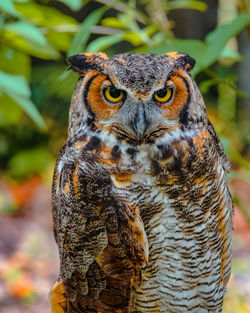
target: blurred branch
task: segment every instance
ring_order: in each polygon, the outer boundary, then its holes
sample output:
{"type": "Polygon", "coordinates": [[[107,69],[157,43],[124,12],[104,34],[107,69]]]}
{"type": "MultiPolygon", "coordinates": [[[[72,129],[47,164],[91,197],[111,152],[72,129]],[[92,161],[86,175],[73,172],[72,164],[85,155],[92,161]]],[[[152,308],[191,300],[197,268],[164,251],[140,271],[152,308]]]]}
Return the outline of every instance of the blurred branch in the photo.
{"type": "MultiPolygon", "coordinates": [[[[248,5],[247,0],[238,0],[237,4],[238,10],[241,13],[249,13],[249,9],[248,5]]],[[[248,38],[250,38],[250,25],[247,25],[246,27],[246,31],[248,35],[248,38]]]]}
{"type": "Polygon", "coordinates": [[[235,84],[224,79],[219,76],[211,70],[208,68],[202,70],[210,77],[214,79],[217,83],[229,85],[232,89],[234,89],[237,95],[238,96],[245,99],[250,100],[250,94],[238,88],[235,84]]]}
{"type": "Polygon", "coordinates": [[[122,32],[121,30],[110,27],[98,26],[94,26],[92,29],[91,33],[97,34],[110,35],[121,34],[122,32]]]}
{"type": "MultiPolygon", "coordinates": [[[[80,26],[78,25],[58,25],[51,27],[47,27],[41,28],[41,32],[44,34],[46,34],[53,30],[60,33],[60,32],[75,33],[79,30],[80,26]]],[[[92,27],[91,33],[97,34],[108,35],[112,35],[121,33],[121,30],[110,27],[99,26],[97,25],[92,27]]]]}
{"type": "Polygon", "coordinates": [[[48,27],[44,27],[40,28],[40,29],[43,34],[47,34],[48,33],[52,30],[58,32],[63,32],[74,33],[78,31],[80,26],[78,25],[58,25],[51,27],[52,26],[48,27]]]}
{"type": "Polygon", "coordinates": [[[166,13],[164,7],[164,2],[160,0],[152,0],[154,1],[150,1],[147,7],[147,12],[153,22],[157,25],[159,25],[162,30],[166,35],[168,37],[173,37],[173,35],[171,31],[173,25],[174,24],[169,21],[166,13]]]}

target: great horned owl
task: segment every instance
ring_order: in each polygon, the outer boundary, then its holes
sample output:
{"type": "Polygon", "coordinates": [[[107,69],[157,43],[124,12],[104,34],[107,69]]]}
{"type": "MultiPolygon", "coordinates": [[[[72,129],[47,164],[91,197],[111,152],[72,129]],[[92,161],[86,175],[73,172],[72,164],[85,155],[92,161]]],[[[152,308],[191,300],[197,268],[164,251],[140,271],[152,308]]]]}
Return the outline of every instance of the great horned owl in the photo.
{"type": "Polygon", "coordinates": [[[189,73],[196,62],[186,54],[173,52],[162,55],[141,53],[117,55],[109,58],[103,53],[75,55],[69,58],[70,68],[80,74],[70,107],[68,140],[58,156],[53,181],[53,208],[54,232],[60,255],[60,272],[58,281],[50,292],[52,311],[56,313],[69,312],[121,313],[126,312],[142,313],[191,312],[196,313],[221,312],[226,285],[230,275],[231,259],[231,238],[233,207],[226,175],[231,168],[221,143],[208,118],[203,100],[199,90],[189,73]]]}

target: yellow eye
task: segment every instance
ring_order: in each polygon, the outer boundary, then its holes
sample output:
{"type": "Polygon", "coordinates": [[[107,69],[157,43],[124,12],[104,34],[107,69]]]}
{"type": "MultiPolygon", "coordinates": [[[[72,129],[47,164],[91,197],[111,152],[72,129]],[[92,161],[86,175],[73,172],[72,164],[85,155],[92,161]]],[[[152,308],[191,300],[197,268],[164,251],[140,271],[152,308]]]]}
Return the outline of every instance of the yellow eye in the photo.
{"type": "Polygon", "coordinates": [[[125,94],[123,91],[116,88],[112,86],[111,87],[105,88],[103,92],[104,93],[104,97],[110,102],[114,103],[118,102],[122,100],[125,94]]]}
{"type": "Polygon", "coordinates": [[[154,93],[154,98],[158,101],[163,103],[169,101],[171,98],[173,94],[173,89],[171,88],[164,88],[162,89],[161,89],[154,93]]]}

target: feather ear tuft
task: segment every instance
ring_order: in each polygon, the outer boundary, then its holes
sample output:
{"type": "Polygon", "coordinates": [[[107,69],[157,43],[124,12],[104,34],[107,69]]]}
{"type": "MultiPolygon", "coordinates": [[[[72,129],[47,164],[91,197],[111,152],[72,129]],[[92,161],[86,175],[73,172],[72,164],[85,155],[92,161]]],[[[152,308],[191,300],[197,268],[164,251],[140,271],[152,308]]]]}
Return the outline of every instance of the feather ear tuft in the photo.
{"type": "Polygon", "coordinates": [[[194,59],[187,54],[183,53],[175,52],[171,52],[164,54],[166,55],[173,59],[174,59],[175,63],[177,63],[177,65],[181,66],[181,67],[189,72],[194,66],[196,62],[194,59]]]}
{"type": "Polygon", "coordinates": [[[107,55],[104,53],[100,52],[98,53],[83,53],[74,55],[68,58],[69,68],[70,69],[81,74],[85,74],[86,71],[90,70],[94,70],[101,71],[103,67],[104,62],[108,59],[107,55]]]}

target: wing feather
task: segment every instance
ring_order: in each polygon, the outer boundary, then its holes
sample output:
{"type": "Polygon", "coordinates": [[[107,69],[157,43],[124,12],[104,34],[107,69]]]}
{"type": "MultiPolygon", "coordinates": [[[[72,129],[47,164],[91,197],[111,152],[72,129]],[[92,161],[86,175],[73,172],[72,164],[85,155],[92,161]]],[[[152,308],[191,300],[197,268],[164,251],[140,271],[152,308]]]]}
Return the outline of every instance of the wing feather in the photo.
{"type": "Polygon", "coordinates": [[[112,190],[112,183],[108,172],[102,168],[92,157],[86,157],[80,162],[69,159],[63,150],[58,159],[54,176],[52,201],[55,237],[59,248],[60,258],[60,273],[59,280],[62,280],[67,290],[68,297],[72,306],[72,312],[78,312],[89,307],[93,309],[101,309],[105,312],[116,312],[116,306],[127,308],[132,306],[134,289],[140,282],[140,267],[147,259],[147,240],[142,222],[139,215],[139,211],[136,207],[130,206],[115,195],[112,190]],[[122,297],[123,290],[128,290],[122,297]]]}
{"type": "Polygon", "coordinates": [[[221,159],[224,170],[228,173],[231,171],[231,165],[229,160],[226,154],[225,153],[223,146],[220,139],[216,133],[213,126],[209,120],[208,123],[208,130],[215,145],[219,155],[221,159]]]}

